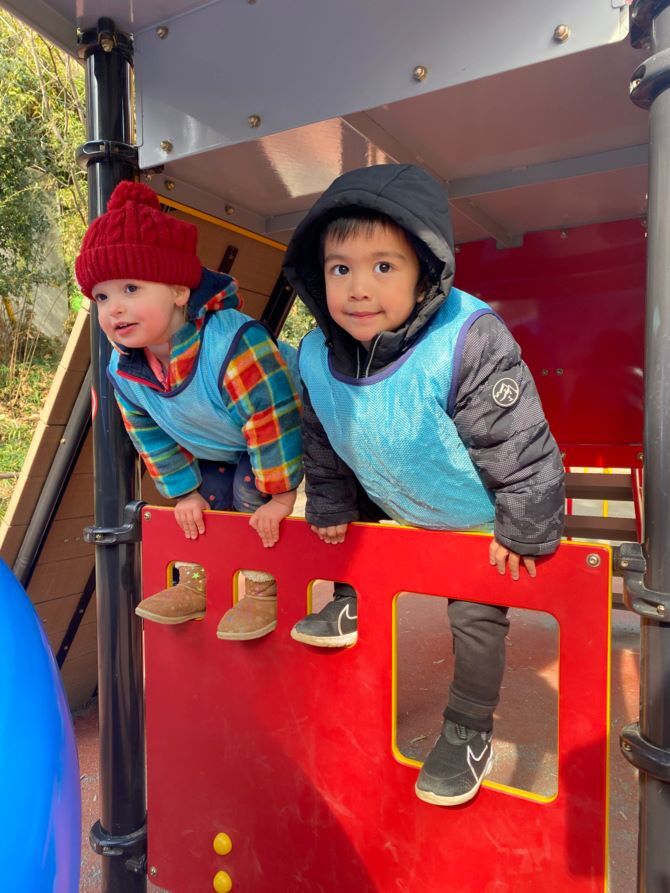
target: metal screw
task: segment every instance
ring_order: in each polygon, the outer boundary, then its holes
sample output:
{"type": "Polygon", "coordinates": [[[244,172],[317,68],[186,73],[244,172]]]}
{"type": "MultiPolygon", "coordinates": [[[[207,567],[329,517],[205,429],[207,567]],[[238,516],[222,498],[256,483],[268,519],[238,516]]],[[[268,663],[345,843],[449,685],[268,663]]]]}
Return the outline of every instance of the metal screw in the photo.
{"type": "Polygon", "coordinates": [[[600,556],[594,553],[590,553],[586,559],[586,563],[591,567],[596,567],[600,566],[601,562],[600,556]]]}
{"type": "Polygon", "coordinates": [[[646,217],[643,217],[640,222],[641,226],[646,229],[647,228],[647,224],[648,222],[646,217]]]}
{"type": "Polygon", "coordinates": [[[461,247],[458,245],[456,245],[454,249],[454,253],[460,253],[461,251],[461,247]]]}
{"type": "Polygon", "coordinates": [[[417,65],[413,70],[412,75],[413,79],[418,82],[422,82],[426,79],[428,72],[427,66],[421,65],[417,65]]]}
{"type": "Polygon", "coordinates": [[[561,376],[563,375],[564,371],[562,368],[557,368],[556,371],[556,375],[561,376]]]}
{"type": "Polygon", "coordinates": [[[166,25],[161,25],[156,28],[155,32],[158,38],[162,40],[166,39],[169,33],[169,29],[166,25]]]}
{"type": "Polygon", "coordinates": [[[173,149],[173,143],[169,140],[166,139],[161,141],[160,148],[163,152],[167,153],[171,153],[173,149]]]}
{"type": "Polygon", "coordinates": [[[103,535],[100,533],[99,533],[95,535],[95,539],[96,541],[100,541],[103,539],[103,535]]]}
{"type": "Polygon", "coordinates": [[[174,181],[170,179],[165,179],[164,181],[164,185],[167,191],[173,191],[176,185],[174,181]]]}
{"type": "Polygon", "coordinates": [[[623,742],[622,743],[622,749],[626,751],[630,751],[631,749],[631,744],[625,741],[623,742]]]}
{"type": "Polygon", "coordinates": [[[153,877],[154,877],[158,874],[158,870],[156,866],[151,866],[149,870],[149,874],[153,877]]]}
{"type": "Polygon", "coordinates": [[[569,26],[564,24],[559,24],[555,29],[553,33],[553,38],[556,42],[561,43],[565,42],[569,37],[571,33],[571,30],[569,26]]]}
{"type": "Polygon", "coordinates": [[[541,375],[544,376],[548,376],[549,372],[549,370],[547,369],[542,369],[541,371],[541,375]]]}
{"type": "Polygon", "coordinates": [[[151,519],[151,512],[147,511],[146,510],[143,514],[143,520],[147,521],[151,519]]]}
{"type": "Polygon", "coordinates": [[[657,605],[656,610],[659,615],[664,616],[666,613],[666,607],[663,605],[657,605]]]}
{"type": "Polygon", "coordinates": [[[224,209],[226,214],[230,215],[234,214],[236,209],[235,208],[232,204],[226,204],[224,209]]]}
{"type": "Polygon", "coordinates": [[[627,560],[624,560],[620,561],[620,566],[623,568],[627,568],[629,565],[629,561],[627,560]]]}
{"type": "Polygon", "coordinates": [[[248,126],[251,128],[256,128],[260,127],[262,120],[260,116],[256,114],[248,115],[248,126]]]}
{"type": "Polygon", "coordinates": [[[566,239],[568,238],[568,234],[566,230],[562,230],[560,233],[560,238],[562,239],[566,239]]]}
{"type": "Polygon", "coordinates": [[[637,455],[637,460],[641,462],[642,460],[643,462],[643,453],[641,452],[640,451],[637,455]]]}
{"type": "Polygon", "coordinates": [[[105,53],[111,53],[115,46],[115,41],[113,37],[109,36],[102,36],[99,41],[100,46],[105,53]]]}

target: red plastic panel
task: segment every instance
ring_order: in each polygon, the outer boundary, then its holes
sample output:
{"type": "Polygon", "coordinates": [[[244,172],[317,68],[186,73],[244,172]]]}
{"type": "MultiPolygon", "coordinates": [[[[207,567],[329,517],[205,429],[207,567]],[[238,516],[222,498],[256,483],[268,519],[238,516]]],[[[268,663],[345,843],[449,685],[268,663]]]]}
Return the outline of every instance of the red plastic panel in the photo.
{"type": "Polygon", "coordinates": [[[639,466],[643,424],[644,309],[646,249],[645,232],[638,219],[570,229],[527,234],[521,247],[499,250],[491,240],[463,245],[457,257],[456,285],[490,303],[509,325],[534,376],[549,422],[569,465],[639,466]]]}
{"type": "Polygon", "coordinates": [[[168,509],[151,508],[143,526],[144,589],[147,594],[164,587],[169,561],[184,560],[202,563],[208,575],[208,611],[205,620],[174,627],[145,624],[149,827],[149,865],[157,868],[154,881],[174,893],[209,893],[216,872],[227,871],[240,893],[342,893],[418,893],[535,893],[539,890],[601,891],[605,888],[610,569],[608,548],[565,543],[553,558],[540,564],[538,580],[500,578],[487,564],[487,536],[433,532],[376,525],[352,525],[343,546],[322,545],[302,520],[285,521],[280,546],[264,551],[245,516],[214,513],[207,516],[207,533],[195,542],[185,541],[168,509]],[[393,757],[393,603],[401,589],[548,611],[560,624],[559,769],[557,798],[546,804],[487,788],[471,804],[451,809],[425,805],[412,792],[417,771],[393,757]],[[311,649],[290,640],[289,629],[304,614],[307,583],[319,577],[350,582],[359,592],[359,644],[347,650],[311,649]],[[261,640],[235,643],[216,640],[216,623],[231,603],[233,574],[244,567],[274,573],[279,585],[279,623],[275,632],[261,640]],[[228,833],[234,846],[230,855],[217,856],[211,843],[218,832],[228,833]]]}

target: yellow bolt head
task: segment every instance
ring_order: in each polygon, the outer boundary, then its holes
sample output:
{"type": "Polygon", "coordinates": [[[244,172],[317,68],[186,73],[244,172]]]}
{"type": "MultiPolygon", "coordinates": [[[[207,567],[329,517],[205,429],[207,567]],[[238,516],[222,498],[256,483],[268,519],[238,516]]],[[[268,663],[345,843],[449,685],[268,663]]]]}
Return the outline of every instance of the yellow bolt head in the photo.
{"type": "Polygon", "coordinates": [[[216,893],[230,893],[233,887],[232,880],[228,874],[223,871],[219,871],[215,876],[213,882],[213,888],[216,893]]]}
{"type": "Polygon", "coordinates": [[[221,856],[229,855],[233,847],[232,840],[226,833],[220,832],[215,837],[213,843],[213,848],[216,853],[221,856]]]}

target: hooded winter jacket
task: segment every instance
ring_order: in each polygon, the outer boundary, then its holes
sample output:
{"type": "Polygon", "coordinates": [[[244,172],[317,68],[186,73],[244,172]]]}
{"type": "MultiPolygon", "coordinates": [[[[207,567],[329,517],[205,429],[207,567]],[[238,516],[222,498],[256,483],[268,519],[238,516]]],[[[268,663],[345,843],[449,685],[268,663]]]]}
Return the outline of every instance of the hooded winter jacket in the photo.
{"type": "MultiPolygon", "coordinates": [[[[449,296],[454,278],[453,240],[447,195],[443,187],[422,169],[411,165],[380,165],[353,171],[337,178],[296,229],[285,258],[285,274],[324,332],[331,365],[341,375],[358,378],[378,373],[412,347],[449,296]],[[328,313],[322,264],[321,237],[325,224],[353,209],[363,209],[387,215],[406,231],[429,281],[422,300],[402,326],[391,332],[382,332],[373,339],[368,350],[335,323],[328,313]]],[[[503,322],[491,312],[475,320],[465,334],[461,353],[454,352],[454,395],[448,412],[485,486],[495,494],[495,537],[501,544],[522,555],[543,555],[555,551],[562,533],[564,504],[564,474],[560,454],[548,427],[531,374],[521,359],[519,348],[503,322]],[[502,406],[492,396],[502,378],[512,378],[518,386],[519,396],[511,405],[502,406]]],[[[303,443],[307,499],[306,520],[320,528],[371,517],[370,502],[353,472],[334,451],[304,387],[303,443]]]]}

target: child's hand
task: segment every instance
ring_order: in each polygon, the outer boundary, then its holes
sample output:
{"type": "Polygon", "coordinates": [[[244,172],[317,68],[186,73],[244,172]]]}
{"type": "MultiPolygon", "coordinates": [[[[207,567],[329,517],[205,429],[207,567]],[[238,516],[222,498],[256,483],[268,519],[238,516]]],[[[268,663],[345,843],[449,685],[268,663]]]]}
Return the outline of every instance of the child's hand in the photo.
{"type": "Polygon", "coordinates": [[[328,544],[338,544],[344,542],[348,526],[346,523],[327,527],[317,527],[313,525],[311,527],[312,531],[316,533],[319,538],[324,542],[328,544]]]}
{"type": "Polygon", "coordinates": [[[261,506],[254,512],[249,521],[250,526],[257,531],[265,548],[275,546],[279,538],[279,530],[281,521],[291,513],[293,500],[285,500],[286,494],[280,494],[261,506]]]}
{"type": "Polygon", "coordinates": [[[506,562],[508,563],[510,571],[510,575],[513,580],[519,580],[520,559],[522,560],[530,577],[536,577],[536,567],[535,560],[529,556],[522,556],[508,549],[493,539],[490,544],[489,553],[489,560],[491,565],[497,567],[498,571],[501,575],[505,575],[506,571],[506,562]]]}
{"type": "Polygon", "coordinates": [[[209,508],[207,501],[196,491],[195,491],[179,499],[175,506],[175,518],[179,526],[183,531],[187,539],[196,540],[199,534],[205,534],[205,528],[203,516],[203,511],[209,508]]]}

